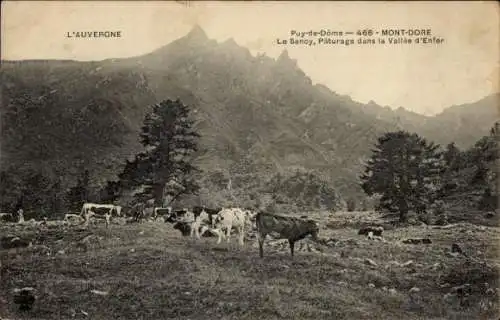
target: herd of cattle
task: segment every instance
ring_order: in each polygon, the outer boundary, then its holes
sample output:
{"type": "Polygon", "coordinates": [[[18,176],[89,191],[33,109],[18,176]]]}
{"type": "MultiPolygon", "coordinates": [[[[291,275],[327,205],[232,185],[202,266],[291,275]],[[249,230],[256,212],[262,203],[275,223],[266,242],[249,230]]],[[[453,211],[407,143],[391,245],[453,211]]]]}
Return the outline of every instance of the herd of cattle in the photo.
{"type": "MultiPolygon", "coordinates": [[[[240,246],[244,244],[245,228],[256,228],[259,247],[259,255],[263,258],[263,247],[266,236],[271,235],[276,239],[288,239],[291,255],[294,256],[294,243],[311,234],[312,240],[318,240],[319,226],[314,220],[309,220],[292,217],[287,217],[246,208],[224,208],[214,209],[198,206],[191,209],[174,210],[170,207],[164,208],[155,207],[147,204],[133,206],[128,215],[131,221],[139,222],[147,220],[160,220],[173,224],[173,228],[181,231],[184,236],[195,237],[199,239],[203,236],[218,236],[217,244],[221,242],[224,237],[229,243],[232,230],[237,232],[240,246]]],[[[79,220],[88,227],[90,221],[96,218],[104,220],[107,228],[110,224],[112,217],[125,217],[121,206],[106,204],[85,203],[82,207],[80,214],[65,214],[64,222],[79,220]]],[[[18,222],[24,222],[22,208],[17,212],[18,222]]],[[[9,214],[2,213],[0,219],[4,220],[9,214]]],[[[40,223],[47,223],[46,219],[40,223]]]]}

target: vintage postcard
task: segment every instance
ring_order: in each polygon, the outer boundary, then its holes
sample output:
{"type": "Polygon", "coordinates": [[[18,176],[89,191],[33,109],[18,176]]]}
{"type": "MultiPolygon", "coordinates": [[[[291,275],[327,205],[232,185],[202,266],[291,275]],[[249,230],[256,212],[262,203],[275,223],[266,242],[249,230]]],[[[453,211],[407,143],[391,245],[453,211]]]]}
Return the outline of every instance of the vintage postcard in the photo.
{"type": "Polygon", "coordinates": [[[498,2],[300,1],[5,1],[1,2],[0,249],[0,319],[499,319],[500,160],[499,11],[498,2]]]}

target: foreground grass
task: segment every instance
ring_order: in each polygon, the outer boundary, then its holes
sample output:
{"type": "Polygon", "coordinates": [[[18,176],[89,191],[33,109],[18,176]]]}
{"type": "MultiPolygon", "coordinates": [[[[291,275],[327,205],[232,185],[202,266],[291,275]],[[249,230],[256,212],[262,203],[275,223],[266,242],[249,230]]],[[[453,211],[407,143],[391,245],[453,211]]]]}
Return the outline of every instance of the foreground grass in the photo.
{"type": "MultiPolygon", "coordinates": [[[[14,319],[241,319],[498,319],[497,293],[486,295],[487,287],[498,288],[498,270],[494,243],[498,240],[498,230],[493,228],[476,231],[473,227],[444,230],[408,228],[389,231],[385,234],[387,242],[372,241],[356,235],[357,230],[348,228],[322,230],[324,236],[334,237],[339,240],[335,247],[323,247],[323,254],[299,252],[293,260],[287,252],[274,252],[267,246],[264,259],[260,259],[253,242],[247,242],[243,249],[235,243],[216,245],[214,239],[204,239],[198,242],[183,237],[168,224],[146,223],[138,225],[113,226],[107,230],[100,226],[87,231],[57,228],[37,233],[37,239],[46,246],[0,251],[2,261],[0,293],[0,317],[14,319]],[[31,285],[36,288],[38,297],[32,311],[20,313],[12,301],[12,289],[31,285]],[[396,240],[401,237],[423,235],[435,239],[430,246],[402,245],[396,240]],[[452,288],[466,283],[472,284],[468,297],[443,299],[452,288]],[[448,252],[449,243],[459,241],[470,258],[450,256],[448,252]]],[[[0,232],[13,232],[3,228],[0,232]]]]}

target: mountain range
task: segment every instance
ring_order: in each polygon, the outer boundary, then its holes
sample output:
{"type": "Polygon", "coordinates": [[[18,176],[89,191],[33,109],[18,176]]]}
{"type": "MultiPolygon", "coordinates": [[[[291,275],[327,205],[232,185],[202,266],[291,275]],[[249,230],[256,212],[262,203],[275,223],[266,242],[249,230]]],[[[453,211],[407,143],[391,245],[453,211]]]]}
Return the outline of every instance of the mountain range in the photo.
{"type": "Polygon", "coordinates": [[[54,60],[2,61],[1,79],[2,83],[2,124],[0,165],[3,171],[12,166],[30,165],[60,177],[64,185],[74,184],[77,174],[85,168],[90,170],[93,182],[102,185],[107,179],[115,179],[125,162],[141,149],[138,133],[148,106],[164,99],[180,99],[185,104],[191,106],[201,138],[201,149],[196,158],[197,164],[206,172],[222,171],[231,176],[251,174],[264,178],[277,172],[285,172],[298,167],[313,171],[328,179],[341,194],[359,197],[363,194],[356,180],[377,137],[388,131],[403,129],[417,133],[440,144],[454,142],[461,148],[467,148],[487,133],[499,116],[499,93],[473,103],[450,107],[434,117],[421,115],[401,108],[395,110],[372,103],[363,104],[336,93],[324,85],[314,84],[285,50],[275,59],[262,55],[253,56],[248,49],[240,46],[232,39],[220,43],[209,38],[200,27],[195,27],[185,36],[148,54],[136,57],[87,62],[54,60]]]}

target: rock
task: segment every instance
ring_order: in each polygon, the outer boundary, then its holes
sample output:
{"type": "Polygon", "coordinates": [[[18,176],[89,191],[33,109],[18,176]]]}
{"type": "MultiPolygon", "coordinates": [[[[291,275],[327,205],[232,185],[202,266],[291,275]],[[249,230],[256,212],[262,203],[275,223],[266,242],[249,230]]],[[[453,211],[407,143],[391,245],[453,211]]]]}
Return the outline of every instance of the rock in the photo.
{"type": "Polygon", "coordinates": [[[451,249],[451,253],[455,253],[460,254],[466,256],[467,256],[463,251],[461,247],[458,244],[454,243],[453,242],[451,249]]]}
{"type": "Polygon", "coordinates": [[[391,294],[396,294],[397,292],[395,288],[391,288],[391,290],[390,288],[388,292],[391,294]]]}
{"type": "Polygon", "coordinates": [[[384,228],[380,226],[369,226],[367,227],[362,228],[358,231],[358,235],[366,235],[368,236],[370,232],[372,233],[372,237],[375,236],[382,236],[382,234],[384,230],[384,228]]]}
{"type": "Polygon", "coordinates": [[[465,284],[463,285],[454,287],[451,289],[451,293],[455,293],[458,296],[467,296],[471,294],[472,294],[472,289],[470,284],[465,284]]]}
{"type": "Polygon", "coordinates": [[[426,238],[414,238],[410,239],[406,239],[402,241],[405,244],[430,244],[433,242],[430,239],[426,238]]]}
{"type": "Polygon", "coordinates": [[[411,293],[416,293],[420,292],[420,289],[417,287],[413,287],[408,291],[411,293]]]}
{"type": "Polygon", "coordinates": [[[365,264],[368,265],[373,266],[377,266],[377,264],[372,260],[368,258],[367,257],[364,261],[365,264]]]}
{"type": "Polygon", "coordinates": [[[91,290],[91,293],[102,296],[104,296],[108,295],[108,292],[106,291],[95,290],[91,290]]]}
{"type": "Polygon", "coordinates": [[[35,289],[32,287],[26,287],[22,288],[15,288],[14,291],[14,303],[19,305],[19,310],[24,311],[31,310],[32,306],[35,301],[36,297],[35,296],[35,289]]]}
{"type": "Polygon", "coordinates": [[[30,241],[26,239],[21,239],[20,237],[14,236],[5,236],[0,239],[0,247],[6,249],[19,248],[28,247],[30,243],[30,241]]]}
{"type": "Polygon", "coordinates": [[[411,260],[408,261],[402,264],[399,265],[402,267],[406,267],[411,266],[415,263],[411,260]]]}
{"type": "Polygon", "coordinates": [[[493,296],[497,293],[496,292],[493,288],[488,288],[485,293],[486,295],[493,296]]]}
{"type": "Polygon", "coordinates": [[[368,286],[370,288],[375,288],[375,285],[373,283],[369,283],[368,286]]]}
{"type": "Polygon", "coordinates": [[[489,212],[485,214],[485,218],[486,218],[490,219],[495,217],[495,213],[493,212],[489,212]]]}
{"type": "Polygon", "coordinates": [[[446,303],[451,304],[455,303],[456,301],[456,295],[455,295],[451,293],[446,293],[443,297],[443,299],[446,303]]]}

